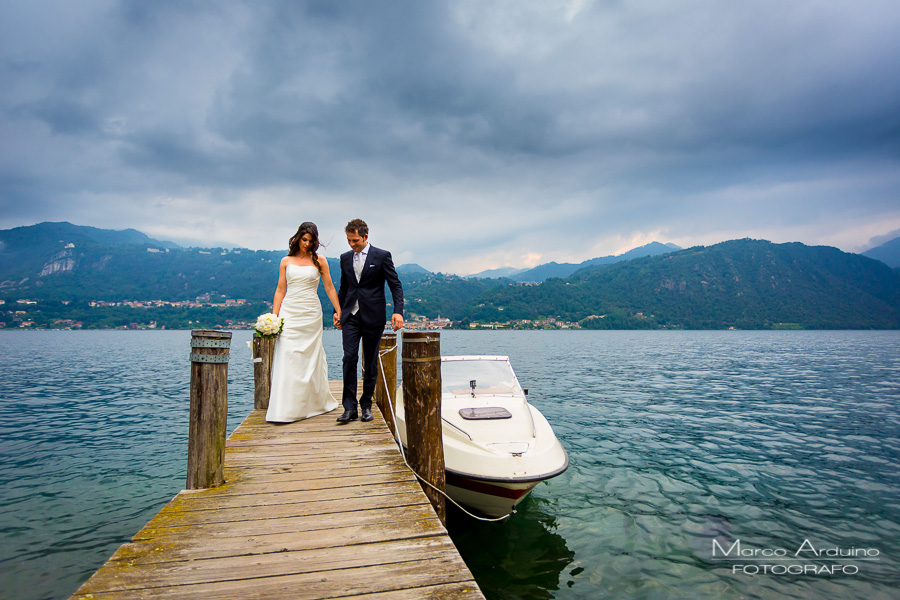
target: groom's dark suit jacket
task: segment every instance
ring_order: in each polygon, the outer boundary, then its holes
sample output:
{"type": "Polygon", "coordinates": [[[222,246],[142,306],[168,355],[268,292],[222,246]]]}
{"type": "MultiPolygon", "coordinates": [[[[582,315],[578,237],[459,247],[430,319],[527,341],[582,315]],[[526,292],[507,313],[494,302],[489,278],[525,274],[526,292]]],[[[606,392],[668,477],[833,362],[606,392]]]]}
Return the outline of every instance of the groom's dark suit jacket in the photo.
{"type": "Polygon", "coordinates": [[[355,302],[360,301],[358,314],[363,328],[383,330],[386,319],[386,300],[384,290],[385,283],[390,287],[393,303],[393,312],[402,315],[404,302],[401,284],[392,261],[390,252],[376,248],[370,244],[366,259],[359,282],[357,282],[353,266],[353,250],[340,255],[341,276],[338,296],[341,309],[341,320],[342,326],[350,316],[350,312],[355,302]]]}

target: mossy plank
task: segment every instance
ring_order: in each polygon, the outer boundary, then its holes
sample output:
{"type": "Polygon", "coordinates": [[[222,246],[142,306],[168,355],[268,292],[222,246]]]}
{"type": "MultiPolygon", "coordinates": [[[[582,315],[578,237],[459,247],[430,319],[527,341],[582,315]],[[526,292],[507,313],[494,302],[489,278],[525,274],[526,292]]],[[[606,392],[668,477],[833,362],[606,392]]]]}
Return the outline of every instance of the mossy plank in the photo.
{"type": "Polygon", "coordinates": [[[197,527],[175,525],[171,526],[158,526],[155,518],[132,537],[132,541],[148,540],[164,536],[181,537],[208,537],[212,539],[219,537],[236,537],[245,535],[324,530],[381,521],[390,519],[392,514],[400,512],[410,518],[427,518],[435,514],[428,501],[421,504],[416,504],[403,507],[390,507],[381,509],[359,510],[349,512],[285,517],[278,519],[261,519],[252,521],[207,523],[200,532],[197,527]]]}
{"type": "Polygon", "coordinates": [[[240,480],[246,482],[278,479],[295,478],[306,480],[337,478],[376,473],[393,473],[400,472],[409,473],[408,467],[400,460],[385,461],[378,458],[361,458],[353,461],[320,461],[314,465],[295,468],[290,465],[275,465],[267,467],[248,467],[226,466],[225,474],[226,480],[240,480]]]}
{"type": "Polygon", "coordinates": [[[379,484],[412,484],[416,482],[409,473],[397,472],[380,472],[356,474],[344,478],[340,477],[317,478],[309,480],[297,477],[280,479],[274,478],[261,479],[249,482],[236,478],[232,480],[226,479],[225,489],[215,493],[211,490],[219,491],[219,487],[192,493],[182,493],[177,496],[178,503],[187,502],[201,502],[208,498],[238,495],[252,495],[289,492],[296,491],[311,491],[338,488],[353,488],[359,486],[369,486],[379,484]]]}
{"type": "MultiPolygon", "coordinates": [[[[144,600],[207,600],[212,597],[221,600],[244,600],[249,597],[301,600],[327,599],[399,592],[406,598],[409,590],[419,590],[457,584],[472,589],[466,596],[449,596],[465,598],[483,598],[467,570],[457,557],[448,556],[440,559],[418,560],[392,565],[389,569],[382,565],[371,565],[349,569],[343,569],[191,585],[167,585],[131,591],[105,592],[80,588],[73,597],[78,600],[121,600],[127,598],[140,598],[144,600]]],[[[438,595],[430,598],[442,598],[438,595]]]]}
{"type": "Polygon", "coordinates": [[[281,551],[265,554],[155,563],[151,564],[118,562],[108,569],[101,569],[89,581],[95,591],[109,591],[150,588],[173,582],[186,585],[332,571],[424,560],[451,560],[458,555],[448,537],[438,536],[346,546],[292,551],[281,551]]]}
{"type": "MultiPolygon", "coordinates": [[[[229,438],[225,451],[225,484],[217,488],[181,491],[167,505],[76,592],[73,598],[290,598],[368,598],[372,600],[457,599],[483,598],[417,481],[405,465],[377,409],[374,422],[337,426],[330,414],[287,425],[266,424],[264,410],[254,410],[229,438]]],[[[340,381],[331,384],[340,392],[340,381]]]]}
{"type": "Polygon", "coordinates": [[[307,502],[247,507],[223,508],[212,510],[180,510],[177,505],[163,510],[153,520],[158,527],[175,525],[182,526],[202,525],[208,523],[236,522],[324,514],[406,506],[423,503],[422,498],[414,491],[401,493],[344,498],[314,502],[307,502]]]}
{"type": "MultiPolygon", "coordinates": [[[[338,485],[310,490],[304,487],[305,481],[283,482],[272,482],[269,492],[239,493],[195,498],[186,494],[180,494],[161,510],[166,511],[199,510],[217,510],[225,508],[244,508],[273,506],[279,504],[295,504],[301,502],[318,502],[330,500],[345,500],[353,498],[363,498],[369,496],[383,496],[415,491],[411,486],[416,484],[405,479],[388,480],[386,476],[370,477],[354,486],[338,485]]],[[[390,473],[402,477],[403,473],[390,473]]]]}
{"type": "MultiPolygon", "coordinates": [[[[326,456],[332,452],[339,452],[337,450],[330,448],[316,450],[312,449],[298,452],[294,454],[281,453],[268,455],[234,455],[230,453],[225,459],[235,466],[254,466],[289,465],[303,464],[304,460],[315,460],[317,450],[320,456],[326,456]]],[[[390,460],[399,457],[398,450],[390,447],[368,448],[364,446],[349,446],[345,449],[340,450],[346,459],[375,457],[390,460]]]]}
{"type": "Polygon", "coordinates": [[[205,543],[195,537],[176,538],[172,537],[123,544],[109,560],[116,561],[150,563],[205,559],[276,552],[287,550],[292,551],[379,542],[394,539],[411,539],[445,534],[445,530],[437,517],[416,520],[404,519],[400,514],[398,520],[329,529],[316,532],[283,532],[268,534],[252,534],[240,537],[216,538],[215,543],[205,543]]]}
{"type": "Polygon", "coordinates": [[[288,431],[282,432],[277,430],[273,431],[272,425],[261,425],[258,427],[242,431],[242,433],[253,434],[239,439],[229,439],[226,444],[227,448],[274,446],[297,443],[324,443],[328,442],[342,443],[350,439],[367,442],[396,443],[387,431],[358,431],[350,426],[335,426],[327,431],[300,431],[296,432],[288,431]]]}

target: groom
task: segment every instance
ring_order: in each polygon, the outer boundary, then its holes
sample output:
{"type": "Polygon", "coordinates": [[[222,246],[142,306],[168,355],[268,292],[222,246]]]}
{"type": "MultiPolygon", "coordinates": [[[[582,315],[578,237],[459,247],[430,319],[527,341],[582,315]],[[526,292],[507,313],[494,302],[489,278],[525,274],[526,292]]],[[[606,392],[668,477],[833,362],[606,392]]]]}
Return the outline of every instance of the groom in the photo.
{"type": "Polygon", "coordinates": [[[372,421],[371,408],[378,370],[377,361],[380,340],[384,329],[386,300],[384,290],[385,282],[391,290],[394,311],[391,320],[392,327],[395,332],[404,326],[402,286],[394,267],[390,252],[368,245],[368,225],[360,219],[353,219],[344,227],[348,243],[353,251],[340,255],[341,276],[338,296],[341,309],[340,319],[334,314],[334,325],[342,330],[343,352],[343,414],[336,420],[340,423],[346,423],[359,417],[357,410],[357,369],[360,341],[362,341],[364,363],[363,390],[359,402],[362,421],[372,421]]]}

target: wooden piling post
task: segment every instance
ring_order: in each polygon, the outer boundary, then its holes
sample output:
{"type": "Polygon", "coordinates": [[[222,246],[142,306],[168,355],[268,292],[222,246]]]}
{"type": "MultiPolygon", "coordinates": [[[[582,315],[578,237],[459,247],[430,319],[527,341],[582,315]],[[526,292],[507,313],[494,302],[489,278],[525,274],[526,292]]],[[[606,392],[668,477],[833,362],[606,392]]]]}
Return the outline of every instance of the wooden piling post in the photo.
{"type": "MultiPolygon", "coordinates": [[[[401,353],[409,465],[424,479],[441,491],[445,491],[445,471],[442,438],[441,409],[441,371],[440,332],[404,332],[401,353]]],[[[442,522],[446,525],[445,496],[423,483],[423,488],[442,522]]]]}
{"type": "Polygon", "coordinates": [[[275,341],[275,337],[264,337],[254,333],[253,342],[254,398],[254,409],[267,409],[271,390],[271,378],[275,341]]]}
{"type": "Polygon", "coordinates": [[[397,337],[395,333],[384,333],[380,342],[379,353],[383,367],[384,377],[382,377],[381,368],[377,374],[377,382],[375,394],[375,401],[382,415],[392,434],[396,437],[396,429],[393,417],[392,407],[396,406],[395,401],[397,382],[397,354],[396,347],[397,337]],[[388,382],[385,388],[385,378],[388,382]]]}
{"type": "Polygon", "coordinates": [[[227,418],[227,369],[231,332],[212,330],[192,330],[191,346],[190,416],[186,489],[199,489],[216,487],[224,483],[224,458],[227,418]]]}

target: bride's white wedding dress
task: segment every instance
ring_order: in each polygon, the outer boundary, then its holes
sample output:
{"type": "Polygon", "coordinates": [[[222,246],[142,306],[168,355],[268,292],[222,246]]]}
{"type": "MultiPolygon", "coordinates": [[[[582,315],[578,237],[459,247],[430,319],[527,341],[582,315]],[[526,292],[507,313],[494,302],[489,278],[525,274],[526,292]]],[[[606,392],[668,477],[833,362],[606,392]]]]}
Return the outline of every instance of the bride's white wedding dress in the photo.
{"type": "Polygon", "coordinates": [[[322,342],[323,324],[323,314],[317,292],[320,276],[316,266],[300,266],[288,264],[286,268],[287,290],[278,315],[284,319],[283,331],[276,340],[273,359],[271,390],[266,420],[272,422],[292,422],[332,411],[339,405],[329,390],[326,359],[322,342]]]}

